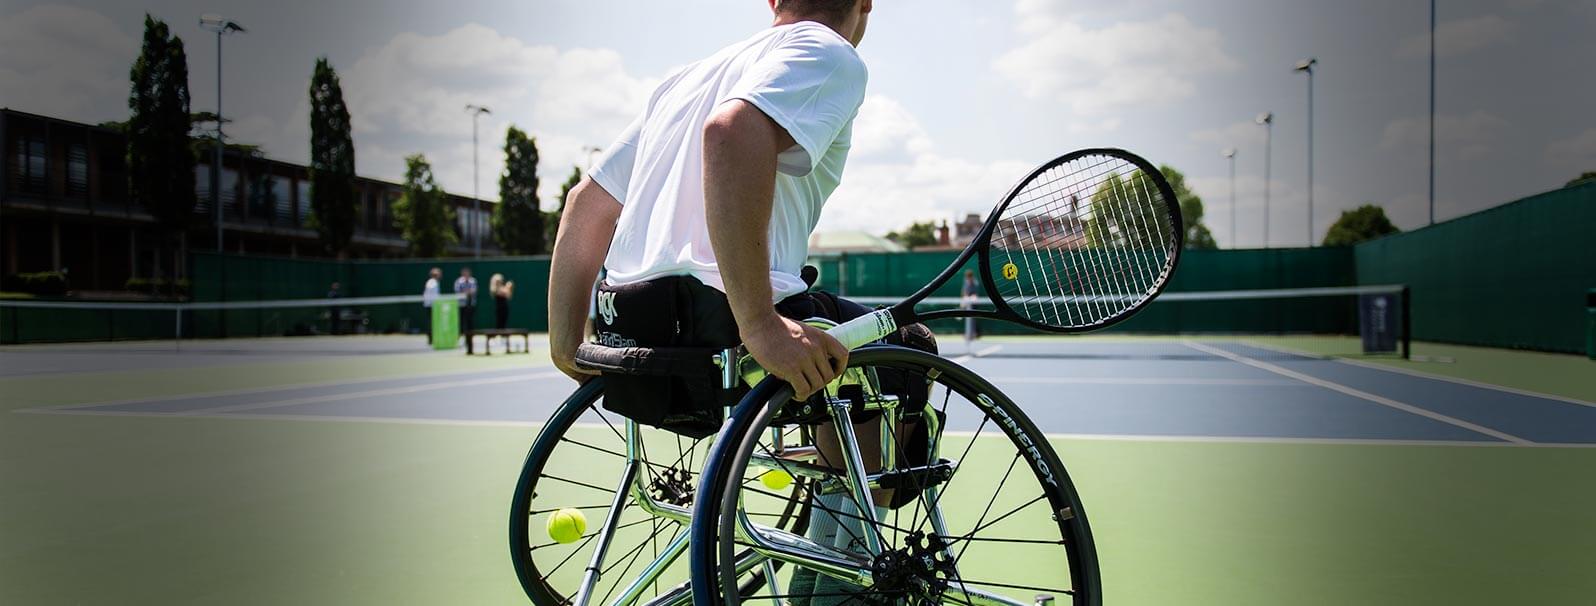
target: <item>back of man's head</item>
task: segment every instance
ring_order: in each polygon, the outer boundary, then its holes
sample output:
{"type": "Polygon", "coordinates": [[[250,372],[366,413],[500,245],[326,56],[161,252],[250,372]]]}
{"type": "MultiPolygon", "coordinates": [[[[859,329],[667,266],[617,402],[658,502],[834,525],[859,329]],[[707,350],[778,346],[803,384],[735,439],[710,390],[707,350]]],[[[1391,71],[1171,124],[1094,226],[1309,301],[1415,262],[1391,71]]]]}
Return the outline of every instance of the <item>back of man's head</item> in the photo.
{"type": "Polygon", "coordinates": [[[845,18],[859,0],[777,0],[775,9],[778,14],[790,14],[798,16],[814,16],[832,19],[840,19],[845,18]]]}

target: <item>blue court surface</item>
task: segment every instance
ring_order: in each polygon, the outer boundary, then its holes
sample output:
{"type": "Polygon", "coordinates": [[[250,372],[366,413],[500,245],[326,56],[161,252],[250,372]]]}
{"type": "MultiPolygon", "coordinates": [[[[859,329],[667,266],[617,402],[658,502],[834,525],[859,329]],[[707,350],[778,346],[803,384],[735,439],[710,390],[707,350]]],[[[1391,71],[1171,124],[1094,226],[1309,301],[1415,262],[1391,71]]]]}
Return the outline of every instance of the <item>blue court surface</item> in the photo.
{"type": "MultiPolygon", "coordinates": [[[[1297,441],[1553,445],[1596,445],[1596,405],[1567,397],[1536,394],[1279,351],[1228,339],[1022,339],[978,341],[967,350],[957,339],[947,339],[943,353],[982,374],[1020,403],[1042,430],[1059,436],[1254,441],[1297,441]]],[[[453,370],[379,378],[358,378],[176,395],[24,408],[29,413],[513,425],[541,423],[572,388],[572,383],[549,366],[536,343],[533,355],[480,370],[454,365],[453,370]]],[[[33,363],[11,367],[11,376],[40,374],[45,363],[70,359],[102,370],[177,367],[195,368],[218,361],[253,362],[278,357],[303,359],[307,344],[288,340],[242,349],[224,342],[191,344],[181,353],[159,346],[59,347],[7,352],[33,363]]],[[[324,355],[365,356],[380,353],[380,347],[349,340],[319,343],[313,349],[324,355]]],[[[950,430],[972,429],[970,420],[953,418],[950,430]]],[[[461,356],[460,352],[439,352],[428,356],[461,356]]]]}

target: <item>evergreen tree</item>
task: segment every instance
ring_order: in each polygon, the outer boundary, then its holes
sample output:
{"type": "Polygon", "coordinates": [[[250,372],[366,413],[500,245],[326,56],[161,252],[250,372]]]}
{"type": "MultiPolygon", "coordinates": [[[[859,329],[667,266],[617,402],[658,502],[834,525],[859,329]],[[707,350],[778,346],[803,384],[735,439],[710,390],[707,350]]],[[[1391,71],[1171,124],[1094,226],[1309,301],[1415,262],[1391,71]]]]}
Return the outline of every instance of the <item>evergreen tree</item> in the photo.
{"type": "Polygon", "coordinates": [[[436,185],[430,165],[422,154],[416,154],[406,157],[407,168],[401,197],[392,206],[396,227],[400,230],[403,238],[408,242],[412,256],[425,257],[438,257],[446,253],[448,248],[459,241],[459,235],[454,231],[455,215],[454,209],[448,205],[444,191],[436,185]]]}
{"type": "Polygon", "coordinates": [[[544,218],[537,199],[538,179],[537,173],[538,153],[535,140],[513,125],[507,131],[504,149],[506,164],[499,181],[500,200],[493,210],[490,220],[492,234],[504,253],[514,255],[539,254],[547,252],[545,248],[544,218]]]}
{"type": "Polygon", "coordinates": [[[315,229],[326,252],[342,258],[351,240],[356,222],[355,181],[355,151],[351,134],[350,114],[344,101],[338,75],[325,57],[317,58],[309,88],[310,106],[310,132],[311,226],[315,229]]]}
{"type": "Polygon", "coordinates": [[[191,121],[186,56],[182,39],[171,35],[166,24],[146,14],[141,52],[130,70],[131,89],[128,102],[131,112],[125,128],[127,148],[128,195],[157,220],[163,233],[154,277],[161,278],[161,258],[171,258],[173,238],[188,228],[195,205],[195,157],[189,136],[191,121]]]}

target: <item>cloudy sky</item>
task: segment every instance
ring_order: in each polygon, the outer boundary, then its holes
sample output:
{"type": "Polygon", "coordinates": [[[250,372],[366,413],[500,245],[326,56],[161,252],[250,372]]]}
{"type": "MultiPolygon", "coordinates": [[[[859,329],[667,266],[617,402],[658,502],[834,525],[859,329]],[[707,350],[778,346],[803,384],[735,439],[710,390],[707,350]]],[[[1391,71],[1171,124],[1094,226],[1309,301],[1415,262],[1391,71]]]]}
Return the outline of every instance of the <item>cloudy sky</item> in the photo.
{"type": "MultiPolygon", "coordinates": [[[[821,228],[887,231],[910,221],[984,212],[1030,166],[1072,149],[1116,145],[1179,168],[1208,203],[1208,223],[1223,245],[1256,246],[1263,242],[1264,129],[1252,121],[1261,110],[1275,113],[1270,241],[1279,246],[1306,242],[1306,81],[1290,69],[1300,57],[1317,56],[1314,239],[1320,239],[1339,210],[1370,202],[1382,204],[1403,229],[1427,222],[1428,2],[1256,0],[1078,2],[1067,0],[879,0],[861,52],[871,69],[870,94],[856,123],[854,149],[844,184],[826,209],[821,228]],[[1231,230],[1226,147],[1237,147],[1236,230],[1231,230]]],[[[167,21],[187,43],[195,110],[215,108],[215,37],[195,24],[200,13],[224,13],[251,29],[225,41],[225,107],[236,140],[261,144],[272,157],[302,163],[308,155],[307,82],[316,56],[326,55],[340,71],[354,121],[359,173],[396,180],[408,153],[426,153],[445,189],[469,195],[472,187],[470,102],[490,106],[495,114],[482,120],[482,195],[495,198],[504,129],[513,122],[538,138],[546,206],[572,165],[587,163],[587,147],[608,145],[663,75],[769,24],[763,0],[272,1],[39,2],[8,0],[0,8],[0,106],[88,122],[126,118],[127,69],[135,56],[145,10],[167,21]]],[[[1577,0],[1445,0],[1439,11],[1436,218],[1444,220],[1559,186],[1582,171],[1596,170],[1596,36],[1596,3],[1577,0]]]]}

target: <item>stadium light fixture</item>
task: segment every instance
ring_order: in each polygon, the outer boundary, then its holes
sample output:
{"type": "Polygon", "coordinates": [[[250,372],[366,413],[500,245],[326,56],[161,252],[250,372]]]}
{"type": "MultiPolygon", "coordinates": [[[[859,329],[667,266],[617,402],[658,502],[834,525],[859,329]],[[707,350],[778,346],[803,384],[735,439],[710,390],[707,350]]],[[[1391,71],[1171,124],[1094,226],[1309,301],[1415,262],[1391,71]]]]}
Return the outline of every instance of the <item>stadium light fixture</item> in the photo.
{"type": "Polygon", "coordinates": [[[1237,248],[1236,216],[1235,175],[1235,160],[1237,153],[1236,148],[1228,148],[1222,151],[1222,155],[1228,160],[1229,168],[1229,176],[1230,198],[1229,208],[1230,214],[1230,236],[1232,240],[1232,248],[1237,248]]]}
{"type": "Polygon", "coordinates": [[[216,33],[217,45],[217,74],[216,83],[217,87],[216,126],[214,153],[211,169],[210,190],[216,238],[217,252],[224,252],[223,221],[223,211],[220,194],[223,151],[222,76],[222,37],[227,34],[248,32],[248,30],[237,22],[217,14],[203,14],[198,21],[201,28],[216,33]]]}
{"type": "Polygon", "coordinates": [[[1263,112],[1258,115],[1255,120],[1257,124],[1264,126],[1266,130],[1265,168],[1265,200],[1263,218],[1263,248],[1269,248],[1269,215],[1272,184],[1271,166],[1272,162],[1272,126],[1274,117],[1272,112],[1263,112]]]}
{"type": "Polygon", "coordinates": [[[1300,61],[1294,66],[1294,71],[1306,73],[1307,77],[1307,195],[1308,221],[1308,246],[1313,247],[1313,201],[1314,197],[1313,184],[1314,165],[1313,160],[1313,107],[1314,97],[1313,93],[1314,67],[1317,63],[1317,59],[1311,57],[1300,61]]]}
{"type": "Polygon", "coordinates": [[[486,107],[468,103],[465,107],[465,111],[471,114],[473,125],[473,210],[472,217],[468,224],[468,228],[472,233],[474,245],[474,258],[481,258],[480,196],[479,189],[478,146],[478,118],[484,114],[491,114],[491,110],[486,107]]]}

